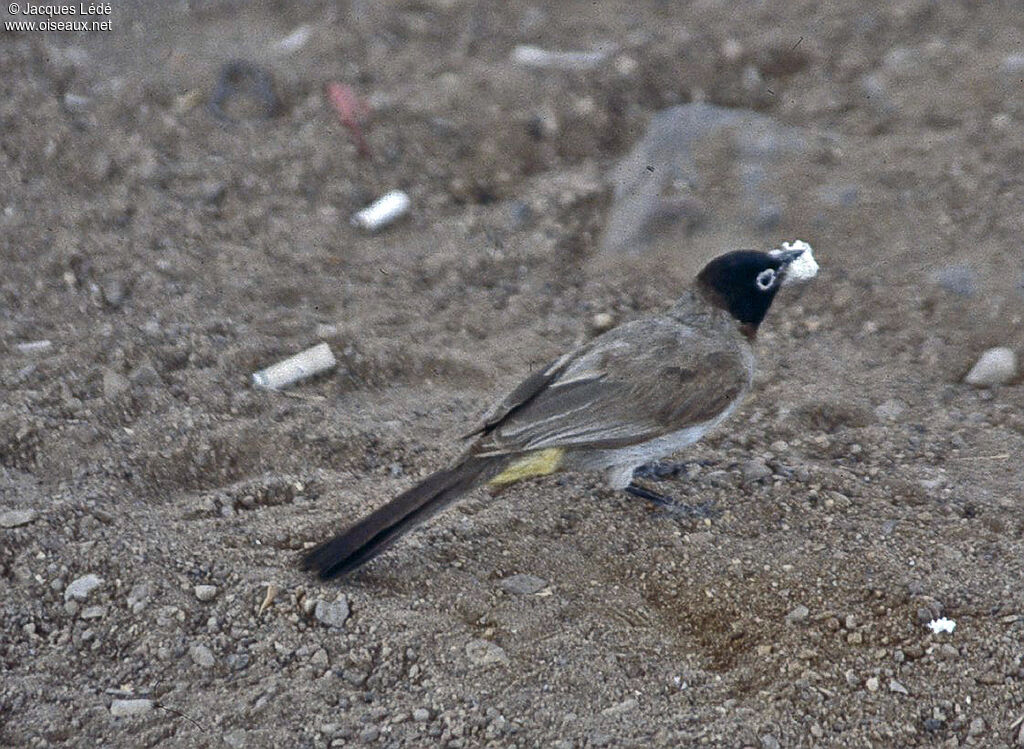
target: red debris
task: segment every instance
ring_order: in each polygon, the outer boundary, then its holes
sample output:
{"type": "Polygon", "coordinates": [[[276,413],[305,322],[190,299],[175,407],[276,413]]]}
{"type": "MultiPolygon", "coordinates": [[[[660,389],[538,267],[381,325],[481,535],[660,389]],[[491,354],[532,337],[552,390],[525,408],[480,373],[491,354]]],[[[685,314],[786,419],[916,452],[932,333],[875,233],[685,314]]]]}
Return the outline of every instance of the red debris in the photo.
{"type": "Polygon", "coordinates": [[[359,157],[366,157],[370,155],[370,150],[362,131],[362,125],[370,113],[370,108],[355,92],[349,85],[336,82],[326,84],[326,95],[336,112],[342,125],[350,132],[352,138],[356,145],[359,157]]]}

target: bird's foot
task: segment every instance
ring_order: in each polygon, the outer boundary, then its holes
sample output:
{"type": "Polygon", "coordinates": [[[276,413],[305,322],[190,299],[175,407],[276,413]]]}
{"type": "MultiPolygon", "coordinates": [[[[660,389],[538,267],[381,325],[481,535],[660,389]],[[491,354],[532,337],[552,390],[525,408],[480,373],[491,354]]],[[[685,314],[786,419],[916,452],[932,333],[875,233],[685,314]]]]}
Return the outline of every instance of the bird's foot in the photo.
{"type": "Polygon", "coordinates": [[[683,462],[661,461],[655,461],[638,467],[634,472],[634,476],[647,480],[660,481],[682,476],[688,474],[688,468],[687,464],[683,462]]]}
{"type": "Polygon", "coordinates": [[[694,505],[679,504],[672,498],[649,489],[632,481],[624,490],[630,495],[650,501],[666,514],[679,518],[696,519],[711,519],[717,517],[721,514],[710,501],[694,505]]]}

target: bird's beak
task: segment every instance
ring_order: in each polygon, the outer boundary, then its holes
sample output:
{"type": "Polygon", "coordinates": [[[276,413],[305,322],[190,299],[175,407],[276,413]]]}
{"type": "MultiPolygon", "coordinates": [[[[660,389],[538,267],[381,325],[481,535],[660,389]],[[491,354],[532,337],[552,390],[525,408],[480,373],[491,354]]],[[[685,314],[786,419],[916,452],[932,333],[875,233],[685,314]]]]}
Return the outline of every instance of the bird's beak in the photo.
{"type": "Polygon", "coordinates": [[[799,258],[805,253],[805,249],[794,249],[790,250],[779,250],[774,253],[773,254],[782,261],[783,267],[788,266],[799,258]]]}

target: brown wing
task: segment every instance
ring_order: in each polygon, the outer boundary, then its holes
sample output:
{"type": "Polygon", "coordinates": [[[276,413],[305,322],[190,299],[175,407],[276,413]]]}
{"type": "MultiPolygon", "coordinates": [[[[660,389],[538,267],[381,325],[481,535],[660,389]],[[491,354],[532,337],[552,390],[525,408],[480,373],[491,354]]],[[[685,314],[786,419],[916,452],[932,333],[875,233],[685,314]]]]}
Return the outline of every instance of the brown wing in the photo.
{"type": "Polygon", "coordinates": [[[630,446],[716,418],[749,388],[753,362],[734,337],[703,334],[670,318],[650,318],[621,326],[575,351],[551,376],[547,383],[534,382],[531,395],[491,422],[471,452],[484,455],[556,447],[582,447],[609,448],[630,446]]]}

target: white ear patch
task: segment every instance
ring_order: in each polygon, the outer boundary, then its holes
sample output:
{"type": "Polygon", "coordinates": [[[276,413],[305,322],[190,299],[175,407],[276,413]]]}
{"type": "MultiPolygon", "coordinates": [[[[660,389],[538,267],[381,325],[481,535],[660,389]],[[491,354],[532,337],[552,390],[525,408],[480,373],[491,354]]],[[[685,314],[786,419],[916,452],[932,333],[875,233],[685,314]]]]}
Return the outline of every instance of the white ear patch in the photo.
{"type": "Polygon", "coordinates": [[[783,283],[796,282],[809,280],[817,275],[819,267],[814,258],[811,245],[803,240],[795,240],[792,243],[783,241],[781,250],[773,250],[772,254],[797,250],[803,250],[802,254],[788,266],[783,283]]]}
{"type": "Polygon", "coordinates": [[[774,270],[770,268],[760,271],[755,280],[759,289],[766,291],[772,287],[775,282],[776,274],[774,270]]]}

